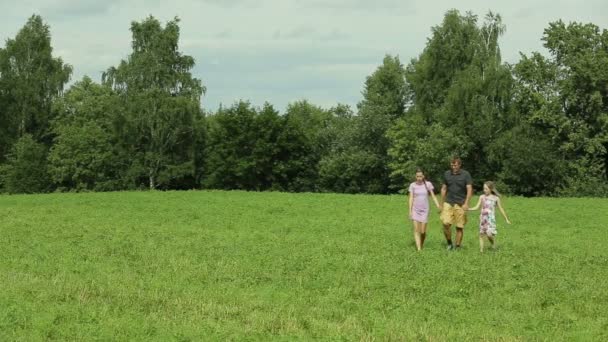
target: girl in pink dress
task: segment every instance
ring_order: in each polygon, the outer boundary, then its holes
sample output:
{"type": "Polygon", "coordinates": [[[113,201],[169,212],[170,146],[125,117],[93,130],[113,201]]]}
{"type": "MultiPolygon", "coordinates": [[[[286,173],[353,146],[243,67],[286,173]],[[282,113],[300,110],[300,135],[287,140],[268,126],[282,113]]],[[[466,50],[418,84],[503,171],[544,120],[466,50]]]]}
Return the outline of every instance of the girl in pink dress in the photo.
{"type": "Polygon", "coordinates": [[[413,221],[414,231],[414,237],[417,250],[421,250],[425,241],[429,210],[429,193],[431,196],[435,204],[439,210],[441,209],[437,199],[433,191],[434,188],[431,182],[426,181],[424,173],[421,169],[417,169],[415,176],[417,180],[409,185],[409,218],[413,221]]]}

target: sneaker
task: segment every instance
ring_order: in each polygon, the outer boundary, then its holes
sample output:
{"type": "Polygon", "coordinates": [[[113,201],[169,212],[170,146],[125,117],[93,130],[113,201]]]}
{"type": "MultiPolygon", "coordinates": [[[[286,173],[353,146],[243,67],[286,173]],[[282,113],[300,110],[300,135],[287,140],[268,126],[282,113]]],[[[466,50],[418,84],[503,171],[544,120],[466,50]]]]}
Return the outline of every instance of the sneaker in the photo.
{"type": "Polygon", "coordinates": [[[454,249],[454,246],[452,244],[448,244],[446,249],[449,251],[454,249]]]}
{"type": "Polygon", "coordinates": [[[460,245],[456,245],[455,250],[457,251],[461,250],[461,246],[460,245]]]}

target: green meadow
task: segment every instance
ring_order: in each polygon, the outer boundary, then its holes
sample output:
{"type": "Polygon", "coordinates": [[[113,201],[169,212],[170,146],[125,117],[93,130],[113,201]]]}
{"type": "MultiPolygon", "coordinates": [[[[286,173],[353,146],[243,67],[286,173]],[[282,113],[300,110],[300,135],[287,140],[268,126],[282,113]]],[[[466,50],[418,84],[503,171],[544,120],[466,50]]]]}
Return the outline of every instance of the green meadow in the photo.
{"type": "Polygon", "coordinates": [[[502,202],[513,223],[508,227],[499,216],[498,250],[481,254],[478,249],[477,212],[471,214],[461,251],[446,251],[437,213],[433,213],[424,250],[416,253],[404,196],[191,191],[187,192],[126,192],[0,196],[0,341],[95,340],[183,341],[218,340],[434,340],[498,340],[503,341],[554,340],[608,340],[608,199],[572,199],[504,197],[502,202]]]}

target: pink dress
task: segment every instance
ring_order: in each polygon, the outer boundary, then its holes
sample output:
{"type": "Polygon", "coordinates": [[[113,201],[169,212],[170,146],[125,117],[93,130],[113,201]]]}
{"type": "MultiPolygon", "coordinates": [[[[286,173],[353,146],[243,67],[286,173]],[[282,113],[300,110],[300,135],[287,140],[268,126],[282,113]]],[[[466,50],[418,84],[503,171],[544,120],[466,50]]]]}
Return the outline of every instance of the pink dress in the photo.
{"type": "Polygon", "coordinates": [[[429,191],[433,191],[434,188],[431,182],[426,182],[426,186],[423,184],[419,184],[414,182],[409,185],[409,191],[413,196],[413,203],[411,217],[414,221],[425,223],[429,222],[428,221],[429,207],[429,191]]]}

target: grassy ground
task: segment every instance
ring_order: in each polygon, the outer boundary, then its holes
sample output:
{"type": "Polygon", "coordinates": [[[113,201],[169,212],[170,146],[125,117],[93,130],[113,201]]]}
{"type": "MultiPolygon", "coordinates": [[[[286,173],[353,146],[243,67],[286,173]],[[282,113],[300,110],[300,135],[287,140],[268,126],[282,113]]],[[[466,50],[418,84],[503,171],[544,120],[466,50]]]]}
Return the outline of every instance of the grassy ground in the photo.
{"type": "Polygon", "coordinates": [[[608,200],[600,199],[503,198],[503,203],[514,224],[506,227],[499,216],[499,250],[482,254],[478,250],[477,213],[471,214],[462,251],[446,252],[437,214],[432,216],[425,251],[415,252],[403,196],[221,192],[133,192],[18,196],[0,196],[0,340],[34,341],[39,340],[279,340],[308,339],[381,340],[608,340],[608,253],[606,247],[608,223],[608,200]]]}

